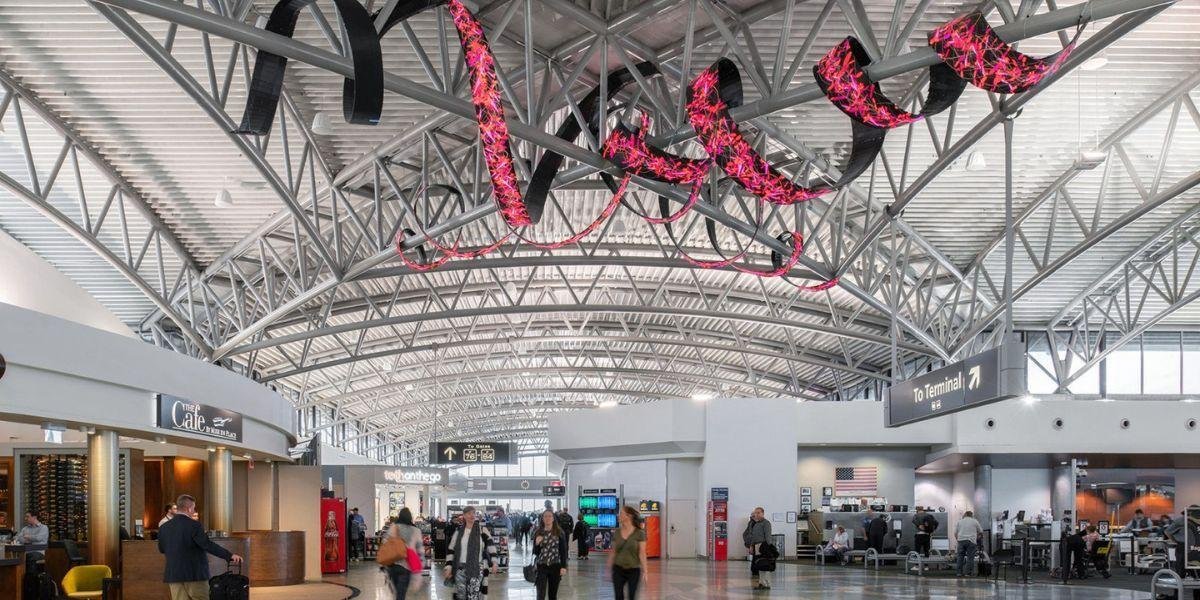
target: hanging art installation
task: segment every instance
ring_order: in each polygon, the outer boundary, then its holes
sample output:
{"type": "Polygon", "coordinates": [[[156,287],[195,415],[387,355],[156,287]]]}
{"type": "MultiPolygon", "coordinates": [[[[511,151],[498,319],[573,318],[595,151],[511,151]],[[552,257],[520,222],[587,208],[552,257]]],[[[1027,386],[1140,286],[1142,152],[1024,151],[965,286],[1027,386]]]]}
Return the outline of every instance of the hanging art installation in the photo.
{"type": "MultiPolygon", "coordinates": [[[[866,72],[872,60],[858,39],[848,37],[827,52],[812,69],[814,79],[829,102],[851,119],[851,153],[838,179],[809,186],[799,184],[770,164],[743,135],[729,112],[742,104],[743,91],[739,69],[733,61],[722,57],[691,80],[686,89],[685,112],[707,159],[680,156],[651,145],[647,138],[651,123],[643,114],[637,127],[619,121],[606,135],[600,154],[621,170],[620,179],[602,171],[599,175],[613,196],[596,218],[583,229],[564,239],[546,243],[528,238],[520,231],[540,222],[554,178],[565,160],[562,154],[547,149],[537,163],[522,194],[510,140],[495,58],[481,23],[460,0],[412,0],[398,3],[376,31],[376,17],[354,0],[335,0],[355,74],[343,84],[343,113],[347,123],[378,124],[382,110],[384,85],[380,39],[395,25],[426,10],[445,6],[457,31],[469,77],[481,148],[499,213],[510,230],[488,246],[462,250],[459,241],[447,246],[425,234],[425,242],[440,254],[431,260],[423,245],[413,248],[418,260],[411,260],[399,243],[415,234],[406,228],[397,239],[396,250],[404,264],[415,271],[430,271],[454,259],[472,259],[494,252],[513,238],[537,248],[551,250],[575,243],[594,232],[622,205],[649,223],[662,226],[684,260],[700,268],[730,268],[759,277],[781,277],[802,291],[821,291],[837,285],[836,279],[809,284],[792,283],[789,275],[803,254],[804,242],[800,231],[786,231],[774,238],[792,251],[787,256],[772,250],[770,268],[743,267],[749,248],[727,257],[719,244],[715,221],[705,217],[705,232],[719,260],[696,259],[685,252],[672,226],[715,189],[735,185],[759,200],[754,239],[763,231],[766,205],[785,206],[807,201],[849,185],[871,167],[881,150],[888,131],[945,111],[957,101],[968,84],[994,93],[1011,94],[1028,91],[1059,70],[1073,51],[1085,24],[1082,20],[1073,39],[1058,53],[1042,59],[1023,54],[1001,39],[980,12],[972,12],[949,21],[928,34],[928,44],[943,62],[929,68],[929,87],[920,113],[909,112],[887,98],[866,72]],[[625,196],[633,176],[688,190],[683,205],[671,213],[669,197],[658,196],[658,216],[637,209],[625,196]],[[725,174],[714,184],[705,183],[714,167],[725,174]]],[[[601,108],[632,82],[661,76],[656,66],[647,62],[607,73],[604,87],[596,86],[576,105],[578,113],[568,117],[555,133],[558,138],[574,144],[586,124],[594,140],[599,138],[601,108]]],[[[268,133],[276,114],[287,58],[264,51],[259,51],[239,132],[260,135],[268,133]]],[[[315,0],[280,0],[266,22],[266,30],[291,38],[301,11],[315,0]]],[[[461,190],[438,184],[440,191],[463,198],[461,190]]]]}

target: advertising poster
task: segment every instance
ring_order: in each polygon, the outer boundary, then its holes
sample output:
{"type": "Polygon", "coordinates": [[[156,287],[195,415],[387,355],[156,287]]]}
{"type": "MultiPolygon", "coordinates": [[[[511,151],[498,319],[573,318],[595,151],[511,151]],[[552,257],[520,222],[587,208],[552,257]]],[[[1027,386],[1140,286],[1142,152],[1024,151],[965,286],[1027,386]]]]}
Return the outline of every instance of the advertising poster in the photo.
{"type": "Polygon", "coordinates": [[[1189,505],[1185,512],[1186,516],[1185,531],[1186,559],[1186,567],[1188,570],[1195,569],[1200,569],[1200,506],[1196,505],[1189,505]]]}
{"type": "Polygon", "coordinates": [[[338,573],[344,573],[347,569],[347,557],[345,552],[347,536],[347,521],[345,499],[321,498],[321,566],[323,574],[338,573]]]}
{"type": "Polygon", "coordinates": [[[613,530],[597,530],[593,532],[593,544],[592,549],[599,552],[608,551],[612,548],[613,530]]]}

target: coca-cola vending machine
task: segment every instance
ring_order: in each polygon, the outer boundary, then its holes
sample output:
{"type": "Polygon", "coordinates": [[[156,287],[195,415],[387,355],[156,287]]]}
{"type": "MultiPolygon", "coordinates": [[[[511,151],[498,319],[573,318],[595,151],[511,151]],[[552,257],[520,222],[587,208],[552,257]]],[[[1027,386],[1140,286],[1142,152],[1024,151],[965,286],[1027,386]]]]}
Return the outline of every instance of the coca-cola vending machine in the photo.
{"type": "Polygon", "coordinates": [[[708,555],[712,561],[726,561],[728,557],[728,506],[729,492],[728,488],[711,488],[710,497],[707,508],[707,529],[706,536],[708,555]]]}
{"type": "Polygon", "coordinates": [[[323,574],[345,573],[347,569],[347,517],[346,500],[339,498],[321,498],[321,568],[323,574]]]}

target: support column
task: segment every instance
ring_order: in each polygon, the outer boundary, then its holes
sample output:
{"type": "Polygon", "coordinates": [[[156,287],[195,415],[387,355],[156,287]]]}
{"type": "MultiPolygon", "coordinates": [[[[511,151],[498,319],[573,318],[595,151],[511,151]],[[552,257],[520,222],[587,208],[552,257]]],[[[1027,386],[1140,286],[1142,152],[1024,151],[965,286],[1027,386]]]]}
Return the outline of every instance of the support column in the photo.
{"type": "Polygon", "coordinates": [[[207,508],[209,521],[206,528],[215,531],[231,532],[232,526],[233,498],[233,478],[232,453],[228,448],[219,447],[209,455],[208,474],[208,504],[207,508]]]}
{"type": "Polygon", "coordinates": [[[1003,531],[997,531],[995,524],[995,516],[992,511],[992,465],[977,465],[974,471],[974,478],[975,488],[972,497],[973,510],[976,518],[988,533],[986,536],[984,549],[989,552],[993,551],[995,537],[1003,531]]]}
{"type": "Polygon", "coordinates": [[[88,462],[88,554],[90,564],[108,565],[114,572],[120,572],[119,501],[120,497],[118,436],[115,431],[101,430],[89,434],[87,440],[88,462]]]}
{"type": "Polygon", "coordinates": [[[1067,464],[1055,466],[1052,473],[1051,490],[1051,507],[1054,519],[1059,520],[1065,515],[1066,511],[1070,511],[1073,526],[1077,520],[1074,513],[1075,505],[1075,476],[1072,461],[1067,464]]]}
{"type": "Polygon", "coordinates": [[[975,490],[972,498],[973,510],[977,518],[985,529],[992,529],[992,524],[994,517],[991,506],[992,492],[992,465],[978,465],[974,471],[975,490]]]}

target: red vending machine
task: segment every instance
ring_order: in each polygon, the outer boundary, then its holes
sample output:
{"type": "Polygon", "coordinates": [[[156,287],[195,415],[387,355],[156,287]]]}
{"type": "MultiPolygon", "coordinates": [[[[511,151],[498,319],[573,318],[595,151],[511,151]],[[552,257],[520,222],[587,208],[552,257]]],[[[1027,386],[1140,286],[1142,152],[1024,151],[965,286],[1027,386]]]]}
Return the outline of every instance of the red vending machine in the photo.
{"type": "Polygon", "coordinates": [[[345,573],[347,569],[347,517],[346,500],[337,498],[321,498],[321,568],[323,574],[340,573],[345,573]]]}
{"type": "Polygon", "coordinates": [[[726,561],[728,557],[728,504],[729,492],[728,488],[711,488],[710,497],[707,509],[707,526],[706,536],[708,555],[712,561],[726,561]]]}

